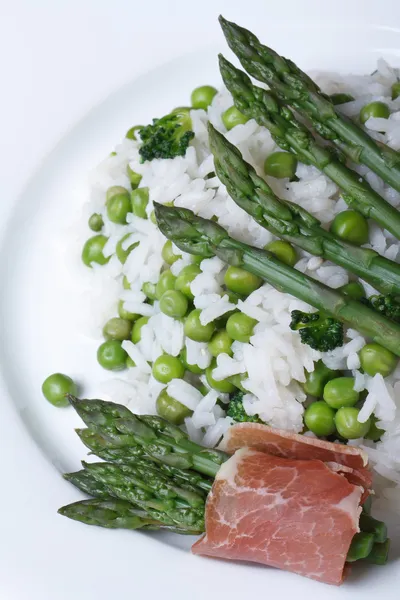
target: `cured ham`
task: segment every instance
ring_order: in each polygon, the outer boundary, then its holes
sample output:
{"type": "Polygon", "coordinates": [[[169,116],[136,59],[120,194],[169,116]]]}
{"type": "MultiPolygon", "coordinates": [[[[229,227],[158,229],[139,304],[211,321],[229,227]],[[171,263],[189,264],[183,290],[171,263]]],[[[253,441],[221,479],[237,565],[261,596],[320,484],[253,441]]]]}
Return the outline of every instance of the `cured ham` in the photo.
{"type": "Polygon", "coordinates": [[[319,459],[300,459],[284,458],[260,451],[242,447],[219,470],[207,501],[206,512],[206,534],[192,547],[193,553],[222,558],[256,562],[290,571],[324,582],[338,585],[343,581],[346,557],[354,534],[359,530],[358,526],[362,488],[351,483],[344,477],[319,459]]]}

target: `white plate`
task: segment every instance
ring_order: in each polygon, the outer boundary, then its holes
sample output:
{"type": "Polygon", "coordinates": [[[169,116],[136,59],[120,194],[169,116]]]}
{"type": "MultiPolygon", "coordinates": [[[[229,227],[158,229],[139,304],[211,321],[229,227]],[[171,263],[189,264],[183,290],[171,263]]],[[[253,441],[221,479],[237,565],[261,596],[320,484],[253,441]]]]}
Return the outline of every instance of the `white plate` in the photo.
{"type": "MultiPolygon", "coordinates": [[[[3,455],[8,452],[9,462],[3,473],[0,530],[0,597],[9,600],[105,599],[127,597],[176,599],[229,597],[233,599],[273,593],[301,598],[311,593],[322,594],[324,598],[374,598],[381,592],[388,599],[397,597],[400,581],[399,565],[396,557],[386,568],[355,569],[355,575],[339,590],[275,570],[197,558],[186,551],[188,540],[177,536],[105,531],[71,522],[56,515],[57,507],[79,498],[79,493],[61,479],[60,472],[79,468],[79,461],[85,454],[72,429],[80,423],[71,410],[56,410],[44,401],[40,392],[41,383],[48,373],[59,370],[69,373],[82,384],[82,393],[90,397],[96,381],[107,378],[94,359],[97,343],[80,336],[73,308],[80,280],[72,269],[71,251],[66,246],[65,230],[79,219],[80,207],[85,200],[87,172],[110,152],[131,125],[149,120],[175,106],[187,103],[191,89],[204,82],[219,84],[215,54],[226,49],[221,40],[220,46],[184,56],[142,76],[118,91],[94,109],[65,136],[44,161],[15,202],[0,248],[0,274],[2,285],[0,304],[2,335],[0,358],[4,384],[0,433],[4,432],[1,444],[3,455]]],[[[340,31],[329,22],[315,21],[308,25],[274,23],[262,24],[256,29],[259,36],[306,68],[367,72],[373,69],[376,58],[382,55],[398,65],[400,55],[400,34],[397,30],[344,24],[340,31]]],[[[399,556],[400,539],[397,535],[393,556],[399,556]]]]}

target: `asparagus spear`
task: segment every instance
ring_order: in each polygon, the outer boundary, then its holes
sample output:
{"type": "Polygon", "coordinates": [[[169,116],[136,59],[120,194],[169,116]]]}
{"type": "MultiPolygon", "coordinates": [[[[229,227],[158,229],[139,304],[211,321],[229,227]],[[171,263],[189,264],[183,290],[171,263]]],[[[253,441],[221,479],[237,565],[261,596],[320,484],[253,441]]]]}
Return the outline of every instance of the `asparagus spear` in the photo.
{"type": "Polygon", "coordinates": [[[337,110],[329,97],[325,95],[310,77],[303,72],[291,61],[284,58],[271,49],[261,44],[255,35],[234,23],[227,21],[221,15],[220,23],[229,46],[239,59],[246,71],[257,79],[267,83],[280,100],[296,109],[299,113],[309,118],[318,133],[323,137],[334,142],[342,151],[354,161],[366,165],[396,190],[400,192],[400,154],[386,145],[379,144],[374,140],[360,127],[337,110]]]}
{"type": "Polygon", "coordinates": [[[225,84],[233,96],[235,106],[248,117],[253,118],[260,124],[268,128],[273,138],[280,147],[295,154],[304,163],[313,165],[323,172],[341,188],[343,198],[348,205],[361,213],[367,218],[371,218],[400,240],[400,212],[385,200],[358,174],[349,168],[339,160],[331,148],[320,145],[311,134],[296,118],[290,109],[283,106],[272,93],[252,84],[250,78],[242,71],[236,68],[221,55],[219,61],[221,74],[225,84]]]}
{"type": "Polygon", "coordinates": [[[85,493],[94,497],[104,499],[110,499],[110,495],[105,485],[99,482],[91,476],[89,472],[85,470],[82,470],[77,472],[71,473],[67,473],[62,476],[76,487],[85,493]]]}
{"type": "Polygon", "coordinates": [[[392,293],[400,294],[400,265],[380,256],[374,251],[347,243],[324,229],[315,217],[297,205],[285,200],[280,200],[265,181],[259,177],[253,167],[244,161],[238,149],[234,146],[210,124],[208,128],[210,146],[214,156],[215,170],[219,178],[226,186],[229,194],[238,205],[254,218],[257,222],[275,235],[295,244],[311,254],[330,260],[354,273],[385,294],[392,293]]]}
{"type": "Polygon", "coordinates": [[[215,222],[198,217],[191,211],[187,209],[163,206],[155,203],[155,211],[158,225],[163,234],[174,242],[183,251],[208,257],[216,255],[229,264],[241,267],[260,277],[281,291],[288,293],[306,302],[351,327],[400,356],[400,326],[359,302],[347,297],[338,291],[330,288],[279,261],[269,252],[255,248],[231,238],[223,228],[215,222]]]}

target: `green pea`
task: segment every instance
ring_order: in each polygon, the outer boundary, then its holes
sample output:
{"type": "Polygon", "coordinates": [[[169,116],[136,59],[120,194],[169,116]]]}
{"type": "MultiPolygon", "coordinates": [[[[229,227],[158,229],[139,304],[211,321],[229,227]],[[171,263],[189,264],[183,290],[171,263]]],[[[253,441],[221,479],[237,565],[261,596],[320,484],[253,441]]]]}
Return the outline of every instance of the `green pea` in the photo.
{"type": "Polygon", "coordinates": [[[110,152],[110,156],[109,154],[110,157],[117,156],[117,152],[114,151],[110,152]]]}
{"type": "Polygon", "coordinates": [[[384,377],[386,377],[394,371],[398,363],[398,359],[391,351],[376,343],[369,343],[362,348],[359,355],[361,366],[364,372],[371,376],[373,376],[379,373],[384,377]]]}
{"type": "Polygon", "coordinates": [[[391,89],[392,93],[392,100],[396,100],[400,95],[400,81],[397,81],[397,82],[393,84],[391,89]]]}
{"type": "Polygon", "coordinates": [[[159,280],[156,285],[156,297],[159,301],[163,295],[166,291],[175,289],[175,283],[177,278],[174,276],[170,270],[165,270],[160,276],[159,280]]]}
{"type": "Polygon", "coordinates": [[[108,238],[103,235],[99,234],[88,239],[85,244],[82,251],[82,261],[86,266],[91,267],[93,262],[97,263],[101,265],[105,265],[110,259],[110,257],[105,257],[103,253],[104,247],[108,240],[108,238]]]}
{"type": "Polygon", "coordinates": [[[235,306],[238,302],[238,301],[243,299],[243,296],[240,295],[229,290],[227,290],[227,294],[229,299],[229,302],[235,304],[235,306]]]}
{"type": "Polygon", "coordinates": [[[265,174],[276,178],[289,178],[291,179],[295,176],[297,168],[297,159],[293,154],[281,151],[276,151],[271,154],[265,159],[264,166],[264,170],[265,174]]]}
{"type": "Polygon", "coordinates": [[[123,288],[123,289],[128,290],[132,289],[130,284],[129,281],[125,275],[124,275],[122,280],[123,288]]]}
{"type": "Polygon", "coordinates": [[[175,263],[178,259],[182,258],[182,255],[178,255],[174,253],[173,248],[172,242],[171,240],[167,240],[164,245],[162,249],[162,257],[165,262],[169,265],[171,265],[175,263]]]}
{"type": "Polygon", "coordinates": [[[352,281],[339,288],[339,290],[343,293],[356,300],[360,300],[365,297],[365,292],[363,286],[358,282],[352,281]]]}
{"type": "Polygon", "coordinates": [[[127,132],[125,137],[132,140],[137,140],[136,132],[140,131],[141,127],[142,128],[144,127],[141,125],[138,125],[131,127],[127,132]]]}
{"type": "Polygon", "coordinates": [[[125,235],[119,240],[119,241],[116,246],[116,254],[120,262],[123,264],[125,263],[127,258],[132,250],[138,246],[140,242],[135,242],[130,245],[126,250],[123,247],[124,241],[132,235],[129,233],[125,235]]]}
{"type": "Polygon", "coordinates": [[[345,93],[335,93],[330,95],[331,102],[335,105],[339,105],[350,102],[355,100],[355,99],[351,94],[345,93]]]}
{"type": "Polygon", "coordinates": [[[187,312],[188,308],[188,300],[186,296],[181,292],[174,290],[168,290],[160,297],[160,310],[165,314],[170,317],[177,319],[184,317],[187,312]]]}
{"type": "Polygon", "coordinates": [[[131,340],[134,344],[138,343],[141,339],[141,330],[144,325],[146,325],[149,320],[149,317],[143,316],[139,318],[135,321],[135,322],[132,329],[131,340]]]}
{"type": "Polygon", "coordinates": [[[364,423],[358,422],[359,409],[355,407],[342,407],[336,412],[335,421],[336,428],[340,436],[346,439],[356,439],[364,437],[369,431],[371,424],[371,420],[369,419],[364,423]]]}
{"type": "Polygon", "coordinates": [[[89,228],[93,231],[96,232],[102,231],[101,230],[104,224],[102,215],[97,213],[93,213],[90,217],[88,221],[89,228]]]}
{"type": "Polygon", "coordinates": [[[106,202],[110,200],[113,197],[117,195],[125,195],[129,196],[129,192],[125,187],[121,186],[113,186],[109,188],[108,189],[106,193],[106,202]]]}
{"type": "Polygon", "coordinates": [[[208,344],[208,349],[212,356],[217,357],[219,354],[224,353],[232,357],[233,353],[231,347],[233,340],[229,336],[225,329],[221,329],[215,333],[211,339],[208,344]]]}
{"type": "Polygon", "coordinates": [[[202,342],[209,342],[214,332],[215,326],[213,322],[209,323],[206,325],[202,325],[200,321],[201,309],[195,309],[190,312],[186,318],[184,325],[184,332],[187,337],[195,341],[202,342]]]}
{"type": "Polygon", "coordinates": [[[191,95],[191,103],[194,109],[207,109],[211,104],[214,97],[217,93],[217,89],[209,85],[205,85],[194,89],[191,95]]]}
{"type": "Polygon", "coordinates": [[[153,209],[150,214],[150,221],[155,225],[157,225],[157,220],[155,215],[155,211],[153,209]]]}
{"type": "Polygon", "coordinates": [[[175,399],[168,395],[167,391],[164,388],[159,395],[156,402],[156,409],[159,416],[164,419],[178,426],[183,424],[185,419],[193,414],[191,410],[175,399]]]}
{"type": "Polygon", "coordinates": [[[257,323],[256,320],[242,313],[238,312],[231,315],[228,320],[226,324],[226,330],[229,337],[236,341],[248,343],[253,333],[254,328],[257,323]]]}
{"type": "Polygon", "coordinates": [[[246,373],[244,374],[238,374],[228,377],[229,383],[230,381],[233,385],[244,393],[248,393],[248,390],[245,389],[242,384],[243,380],[248,378],[248,374],[246,373]]]}
{"type": "Polygon", "coordinates": [[[152,371],[153,377],[158,381],[165,384],[169,383],[173,379],[182,379],[185,371],[183,364],[178,358],[167,354],[163,354],[156,359],[153,364],[152,371]]]}
{"type": "Polygon", "coordinates": [[[314,371],[310,372],[306,372],[306,380],[303,386],[304,391],[309,395],[315,397],[322,397],[325,385],[331,380],[338,376],[338,372],[330,369],[320,360],[315,363],[314,367],[314,371]]]}
{"type": "Polygon", "coordinates": [[[201,368],[197,365],[193,364],[189,364],[187,360],[187,351],[185,346],[182,350],[180,355],[180,359],[186,370],[199,375],[203,373],[204,369],[201,368]]]}
{"type": "Polygon", "coordinates": [[[339,377],[330,380],[324,387],[323,396],[326,403],[334,409],[338,409],[342,407],[354,406],[359,401],[359,393],[354,388],[354,378],[350,377],[339,377]]]}
{"type": "Polygon", "coordinates": [[[360,114],[360,120],[363,125],[368,119],[372,117],[377,118],[382,118],[387,119],[390,115],[390,110],[387,104],[380,101],[375,101],[366,105],[361,109],[360,114]]]}
{"type": "Polygon", "coordinates": [[[330,226],[330,230],[333,234],[342,239],[357,245],[361,245],[367,243],[369,239],[369,230],[368,223],[364,216],[357,212],[352,210],[346,210],[336,215],[330,226]]]}
{"type": "Polygon", "coordinates": [[[130,339],[132,327],[131,320],[114,317],[107,321],[103,328],[103,334],[106,339],[122,340],[126,340],[130,339]]]}
{"type": "Polygon", "coordinates": [[[126,360],[128,355],[122,347],[120,341],[116,340],[107,340],[98,348],[97,355],[97,359],[100,365],[105,369],[115,371],[124,369],[126,366],[126,360]]]}
{"type": "Polygon", "coordinates": [[[241,268],[233,266],[229,266],[224,277],[224,282],[227,288],[236,293],[244,295],[248,295],[257,289],[262,285],[262,279],[255,275],[241,268]]]}
{"type": "Polygon", "coordinates": [[[117,224],[126,224],[127,220],[126,221],[127,214],[131,211],[130,200],[129,195],[123,194],[116,194],[109,199],[106,204],[107,215],[110,221],[117,224]]]}
{"type": "Polygon", "coordinates": [[[298,261],[298,257],[296,249],[288,242],[283,240],[276,240],[269,243],[265,246],[265,250],[271,252],[277,259],[286,264],[290,266],[294,266],[298,261]]]}
{"type": "Polygon", "coordinates": [[[235,106],[232,106],[226,110],[222,115],[222,121],[224,125],[228,131],[240,124],[244,124],[250,119],[238,110],[235,106]]]}
{"type": "Polygon", "coordinates": [[[156,299],[156,284],[150,282],[147,282],[143,283],[142,288],[143,293],[147,296],[147,298],[153,301],[156,299]]]}
{"type": "Polygon", "coordinates": [[[149,200],[149,187],[143,187],[132,190],[131,195],[131,201],[132,213],[136,216],[140,217],[144,219],[148,219],[147,218],[146,208],[149,200]]]}
{"type": "Polygon", "coordinates": [[[77,387],[73,380],[68,376],[61,373],[54,373],[46,378],[42,385],[42,392],[45,398],[52,404],[57,407],[64,407],[69,406],[69,402],[66,396],[68,394],[75,396],[77,393],[77,387]]]}
{"type": "Polygon", "coordinates": [[[221,392],[226,393],[231,393],[235,390],[235,386],[227,379],[220,381],[216,381],[213,377],[213,372],[216,366],[216,361],[214,360],[211,364],[206,370],[206,379],[209,386],[214,389],[221,392]]]}
{"type": "Polygon", "coordinates": [[[127,368],[131,368],[136,367],[136,363],[132,360],[130,356],[128,356],[126,360],[126,366],[127,368]]]}
{"type": "Polygon", "coordinates": [[[125,310],[124,306],[124,302],[125,301],[121,300],[118,303],[118,313],[120,318],[123,319],[131,321],[136,321],[140,316],[139,314],[131,313],[130,312],[125,310]]]}
{"type": "Polygon", "coordinates": [[[181,292],[191,300],[195,297],[191,291],[190,286],[192,282],[201,272],[201,270],[199,266],[195,264],[190,264],[183,268],[180,272],[176,280],[175,285],[175,289],[181,292]]]}
{"type": "Polygon", "coordinates": [[[133,171],[129,165],[128,163],[127,168],[127,175],[130,181],[131,185],[131,189],[134,190],[138,187],[142,179],[142,175],[133,171]]]}
{"type": "Polygon", "coordinates": [[[334,433],[336,429],[335,424],[335,410],[329,406],[325,401],[316,401],[309,405],[305,411],[304,416],[304,422],[308,429],[318,436],[328,436],[334,433]]]}
{"type": "Polygon", "coordinates": [[[371,417],[371,424],[367,434],[364,436],[366,440],[367,439],[374,441],[379,441],[384,433],[384,430],[381,429],[377,427],[376,422],[377,424],[377,419],[374,415],[372,416],[371,417]]]}

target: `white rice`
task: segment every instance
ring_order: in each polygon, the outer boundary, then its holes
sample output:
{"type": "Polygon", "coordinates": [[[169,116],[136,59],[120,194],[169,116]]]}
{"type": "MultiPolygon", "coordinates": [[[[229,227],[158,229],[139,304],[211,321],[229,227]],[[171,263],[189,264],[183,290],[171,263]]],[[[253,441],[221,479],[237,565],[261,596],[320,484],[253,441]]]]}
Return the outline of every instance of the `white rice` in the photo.
{"type": "MultiPolygon", "coordinates": [[[[130,186],[126,171],[127,165],[142,176],[140,186],[149,188],[150,200],[146,210],[149,217],[155,201],[185,207],[206,218],[214,217],[233,237],[261,248],[275,237],[261,227],[229,198],[225,188],[214,175],[213,159],[208,146],[207,125],[208,119],[221,131],[226,133],[220,114],[233,104],[230,94],[223,88],[214,98],[209,110],[191,110],[191,116],[195,137],[184,157],[140,163],[137,142],[126,139],[115,149],[116,155],[106,158],[90,176],[91,196],[83,211],[83,222],[94,212],[102,213],[105,223],[104,232],[109,238],[104,251],[111,259],[107,265],[87,270],[87,290],[83,295],[84,311],[81,326],[91,336],[98,338],[105,321],[116,314],[118,301],[122,300],[126,310],[149,317],[139,343],[123,342],[123,347],[136,365],[103,385],[102,397],[128,405],[134,411],[154,414],[156,397],[165,386],[154,380],[149,363],[165,352],[177,357],[185,347],[187,363],[206,369],[212,360],[206,344],[185,338],[182,323],[161,313],[157,302],[150,306],[141,290],[144,282],[157,282],[164,265],[161,253],[165,238],[151,221],[129,215],[127,226],[116,225],[108,221],[105,209],[105,192],[112,185],[130,186]],[[130,234],[122,245],[125,250],[134,242],[140,242],[122,266],[114,254],[116,245],[125,234],[130,234]],[[124,275],[132,288],[124,291],[121,283],[124,275]]],[[[374,414],[385,433],[379,443],[353,441],[366,448],[382,483],[381,502],[400,510],[400,369],[384,380],[379,374],[372,378],[361,373],[358,353],[366,342],[356,331],[348,329],[344,346],[323,355],[300,343],[299,333],[289,330],[290,314],[293,309],[311,310],[306,304],[265,284],[235,306],[224,292],[223,281],[226,265],[217,257],[201,261],[201,272],[191,284],[195,307],[201,310],[201,323],[207,324],[236,308],[259,322],[249,343],[233,342],[231,356],[220,354],[213,375],[216,381],[240,374],[245,391],[244,406],[249,415],[257,414],[273,426],[296,432],[302,431],[305,396],[301,386],[307,371],[312,371],[316,360],[322,359],[329,368],[345,370],[355,377],[355,390],[368,392],[359,419],[362,423],[374,414]]],[[[376,72],[370,76],[318,74],[316,78],[326,93],[349,92],[357,99],[338,108],[345,114],[355,118],[364,104],[380,99],[389,105],[392,113],[389,119],[369,119],[365,126],[372,136],[400,150],[400,98],[392,102],[390,89],[398,73],[380,59],[376,72]]],[[[167,393],[194,412],[184,422],[190,438],[209,447],[215,446],[232,423],[221,404],[227,401],[227,396],[211,390],[204,396],[197,388],[192,377],[173,381],[167,385],[167,393]]],[[[302,206],[315,215],[327,227],[337,213],[347,208],[335,184],[313,167],[299,163],[296,174],[298,181],[265,178],[278,195],[302,206]]],[[[268,131],[252,120],[227,132],[227,136],[262,176],[265,157],[277,148],[268,131]]],[[[350,280],[345,269],[301,251],[296,268],[333,288],[339,288],[350,280]]],[[[366,246],[393,260],[398,260],[400,243],[374,223],[370,223],[370,243],[366,246]]],[[[362,166],[356,166],[357,171],[394,206],[400,206],[400,194],[385,185],[381,179],[362,166]]],[[[175,276],[191,261],[191,257],[173,245],[173,251],[179,258],[170,268],[175,276]]],[[[376,292],[369,284],[364,285],[368,296],[376,292]]],[[[87,230],[83,231],[81,241],[87,237],[87,230]]]]}

